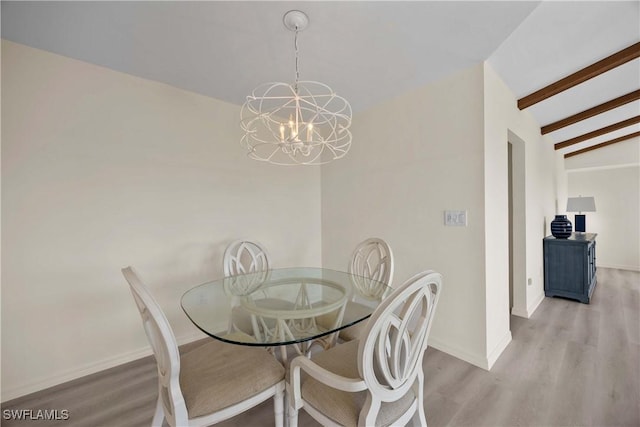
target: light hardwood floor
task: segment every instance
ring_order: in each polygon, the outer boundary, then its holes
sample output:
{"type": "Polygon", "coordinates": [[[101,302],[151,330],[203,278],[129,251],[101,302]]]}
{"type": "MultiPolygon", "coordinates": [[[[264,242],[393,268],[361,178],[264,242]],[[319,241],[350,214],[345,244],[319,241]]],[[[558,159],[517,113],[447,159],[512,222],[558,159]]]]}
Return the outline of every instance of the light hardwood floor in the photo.
{"type": "MultiPolygon", "coordinates": [[[[640,426],[640,273],[600,268],[597,273],[598,283],[590,305],[557,298],[546,298],[531,319],[511,317],[513,340],[490,371],[483,370],[432,348],[428,349],[424,359],[425,381],[425,405],[429,426],[640,426]]],[[[2,411],[14,409],[65,409],[69,411],[68,421],[10,421],[2,419],[2,426],[46,426],[129,427],[148,426],[153,413],[157,391],[155,365],[151,358],[146,358],[2,404],[2,411]]],[[[242,415],[220,424],[225,427],[240,426],[273,426],[272,405],[268,402],[242,415]]],[[[300,426],[318,426],[307,414],[301,411],[299,421],[300,426]]]]}

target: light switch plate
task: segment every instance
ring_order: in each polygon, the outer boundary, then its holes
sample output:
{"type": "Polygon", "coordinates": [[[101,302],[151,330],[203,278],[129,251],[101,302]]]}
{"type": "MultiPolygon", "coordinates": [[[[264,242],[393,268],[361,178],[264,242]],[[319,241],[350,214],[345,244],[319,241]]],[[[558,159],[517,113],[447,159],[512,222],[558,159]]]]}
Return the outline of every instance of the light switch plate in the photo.
{"type": "Polygon", "coordinates": [[[445,226],[467,226],[467,211],[453,210],[446,210],[444,216],[445,226]]]}

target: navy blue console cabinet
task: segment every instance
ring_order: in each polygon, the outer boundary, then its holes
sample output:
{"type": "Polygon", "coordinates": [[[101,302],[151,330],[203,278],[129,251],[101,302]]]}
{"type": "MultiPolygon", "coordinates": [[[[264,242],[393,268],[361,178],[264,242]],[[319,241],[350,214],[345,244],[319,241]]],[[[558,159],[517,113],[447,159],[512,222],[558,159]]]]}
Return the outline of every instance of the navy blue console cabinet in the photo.
{"type": "Polygon", "coordinates": [[[596,285],[596,234],[586,233],[573,233],[568,239],[560,239],[550,236],[543,238],[544,258],[544,283],[545,295],[550,297],[557,296],[574,299],[588,304],[596,285]]]}

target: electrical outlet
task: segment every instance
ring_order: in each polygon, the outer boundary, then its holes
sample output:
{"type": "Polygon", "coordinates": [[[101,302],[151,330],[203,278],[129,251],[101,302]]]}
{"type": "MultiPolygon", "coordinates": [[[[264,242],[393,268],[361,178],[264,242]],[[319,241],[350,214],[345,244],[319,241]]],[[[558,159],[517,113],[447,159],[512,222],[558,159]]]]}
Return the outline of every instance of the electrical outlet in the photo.
{"type": "Polygon", "coordinates": [[[531,286],[533,282],[532,283],[532,278],[528,278],[527,281],[527,285],[530,286],[531,286]]]}
{"type": "Polygon", "coordinates": [[[449,210],[444,211],[444,218],[445,226],[467,226],[467,211],[449,210]]]}

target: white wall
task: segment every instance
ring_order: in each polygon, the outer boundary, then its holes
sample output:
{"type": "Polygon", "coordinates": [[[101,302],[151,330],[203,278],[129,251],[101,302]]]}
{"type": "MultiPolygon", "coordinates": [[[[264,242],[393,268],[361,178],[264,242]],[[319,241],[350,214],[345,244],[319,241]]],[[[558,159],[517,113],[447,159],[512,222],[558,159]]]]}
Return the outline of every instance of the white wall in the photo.
{"type": "MultiPolygon", "coordinates": [[[[628,166],[590,169],[572,170],[568,171],[568,191],[569,197],[584,196],[594,196],[596,204],[596,212],[586,212],[586,231],[590,233],[597,233],[597,245],[596,266],[640,271],[640,165],[630,165],[628,166]]],[[[574,213],[567,213],[570,220],[574,222],[574,213]]]]}
{"type": "Polygon", "coordinates": [[[640,165],[640,136],[624,141],[564,159],[564,167],[568,170],[603,167],[623,166],[628,165],[640,165]]]}
{"type": "Polygon", "coordinates": [[[365,238],[377,236],[387,240],[394,252],[396,265],[394,283],[398,285],[420,271],[432,269],[444,275],[443,291],[430,338],[431,345],[479,366],[487,366],[485,342],[485,301],[484,218],[482,85],[483,75],[482,66],[478,65],[463,72],[381,104],[353,117],[353,144],[349,155],[341,161],[322,167],[322,194],[323,264],[331,268],[345,268],[353,248],[365,238]],[[468,227],[444,227],[444,213],[447,209],[468,211],[468,227]]]}
{"type": "Polygon", "coordinates": [[[247,159],[239,145],[239,107],[164,85],[5,41],[2,50],[2,401],[148,354],[149,348],[134,303],[119,268],[134,265],[164,308],[180,342],[188,341],[199,334],[178,306],[181,294],[193,285],[222,275],[222,256],[225,245],[240,236],[255,239],[268,246],[275,266],[321,265],[320,204],[320,171],[316,168],[275,168],[247,159]]]}
{"type": "Polygon", "coordinates": [[[517,111],[515,98],[488,65],[479,65],[377,106],[354,117],[354,143],[348,158],[322,168],[322,196],[323,262],[327,267],[344,268],[351,252],[357,243],[367,237],[376,236],[386,239],[394,250],[396,265],[395,283],[399,284],[420,270],[435,269],[444,275],[443,293],[430,340],[431,345],[488,370],[511,340],[509,324],[507,143],[509,132],[517,134],[524,143],[526,201],[526,220],[523,227],[526,250],[526,274],[533,279],[531,287],[521,282],[525,315],[532,313],[543,297],[542,268],[542,239],[545,234],[545,219],[554,214],[556,157],[551,143],[541,137],[538,125],[529,113],[517,111]],[[448,209],[468,211],[468,227],[444,227],[443,212],[448,209]]]}
{"type": "MultiPolygon", "coordinates": [[[[487,290],[499,296],[488,300],[498,306],[488,307],[489,321],[500,325],[506,321],[501,309],[504,304],[504,288],[508,275],[507,265],[502,260],[505,255],[506,213],[507,198],[505,185],[507,173],[507,157],[506,142],[511,134],[513,138],[524,142],[525,192],[524,210],[525,224],[525,283],[514,283],[520,292],[514,292],[514,302],[513,313],[528,318],[544,298],[542,239],[550,233],[550,221],[555,215],[555,201],[557,197],[557,173],[560,155],[554,152],[552,141],[540,135],[540,126],[529,112],[518,110],[516,98],[493,70],[489,63],[485,63],[485,99],[486,173],[485,191],[493,196],[487,196],[487,290]]],[[[499,343],[500,336],[488,337],[488,341],[499,343]]],[[[502,330],[496,327],[488,330],[502,330]]]]}
{"type": "Polygon", "coordinates": [[[571,221],[575,222],[573,213],[566,212],[567,197],[584,196],[595,196],[597,212],[586,213],[587,232],[597,232],[597,266],[640,271],[640,179],[638,170],[640,166],[640,137],[628,140],[564,159],[562,160],[564,191],[559,192],[558,207],[559,213],[566,213],[571,221]]]}

